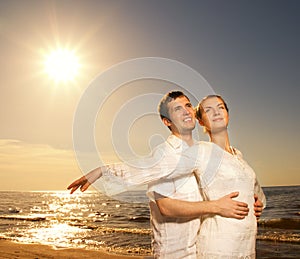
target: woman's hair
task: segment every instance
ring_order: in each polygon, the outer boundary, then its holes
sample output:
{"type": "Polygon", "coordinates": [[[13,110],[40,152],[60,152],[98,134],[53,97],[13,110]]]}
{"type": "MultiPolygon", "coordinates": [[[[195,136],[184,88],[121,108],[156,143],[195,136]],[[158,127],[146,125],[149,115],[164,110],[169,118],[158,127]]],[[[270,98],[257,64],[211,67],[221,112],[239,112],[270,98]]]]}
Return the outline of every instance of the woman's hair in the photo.
{"type": "Polygon", "coordinates": [[[204,101],[210,98],[216,97],[220,99],[223,103],[227,112],[229,112],[228,106],[227,105],[223,98],[219,95],[209,95],[205,97],[199,102],[199,103],[196,108],[196,117],[197,119],[201,119],[202,118],[202,114],[203,110],[202,105],[204,101]]]}

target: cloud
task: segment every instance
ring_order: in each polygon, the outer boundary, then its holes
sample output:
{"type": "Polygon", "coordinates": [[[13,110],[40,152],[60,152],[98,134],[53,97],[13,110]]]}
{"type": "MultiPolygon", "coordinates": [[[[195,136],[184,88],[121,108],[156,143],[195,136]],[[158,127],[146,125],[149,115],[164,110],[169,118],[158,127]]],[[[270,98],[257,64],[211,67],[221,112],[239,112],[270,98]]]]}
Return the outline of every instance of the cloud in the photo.
{"type": "Polygon", "coordinates": [[[82,175],[78,167],[73,150],[56,149],[48,145],[34,144],[27,143],[19,140],[9,139],[0,139],[0,173],[2,181],[0,183],[0,190],[54,190],[65,189],[69,182],[82,175]]]}

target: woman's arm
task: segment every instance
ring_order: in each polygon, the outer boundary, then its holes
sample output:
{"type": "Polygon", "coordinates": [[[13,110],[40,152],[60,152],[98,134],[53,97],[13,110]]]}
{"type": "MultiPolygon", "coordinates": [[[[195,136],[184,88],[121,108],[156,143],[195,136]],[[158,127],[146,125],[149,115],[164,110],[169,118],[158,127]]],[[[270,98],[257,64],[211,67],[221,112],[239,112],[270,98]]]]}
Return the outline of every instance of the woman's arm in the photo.
{"type": "Polygon", "coordinates": [[[196,156],[193,157],[185,155],[181,153],[170,152],[163,149],[157,149],[151,157],[144,159],[135,160],[128,163],[119,163],[102,166],[91,171],[84,176],[76,180],[67,187],[73,194],[79,187],[81,191],[87,190],[91,184],[97,185],[96,181],[101,178],[106,178],[101,183],[102,186],[107,185],[108,189],[110,184],[117,182],[119,186],[115,189],[115,193],[113,189],[111,194],[116,194],[127,190],[128,186],[138,186],[151,183],[159,180],[160,179],[172,179],[174,178],[192,174],[195,167],[195,160],[196,156]]]}

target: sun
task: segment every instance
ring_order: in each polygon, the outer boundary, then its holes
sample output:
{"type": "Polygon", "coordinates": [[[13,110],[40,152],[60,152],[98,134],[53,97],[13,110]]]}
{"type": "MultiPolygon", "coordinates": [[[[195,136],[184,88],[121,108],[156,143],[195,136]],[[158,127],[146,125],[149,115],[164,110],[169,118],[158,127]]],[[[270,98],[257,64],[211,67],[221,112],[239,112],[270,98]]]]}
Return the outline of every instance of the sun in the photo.
{"type": "Polygon", "coordinates": [[[78,58],[75,53],[74,51],[66,49],[58,49],[51,52],[46,56],[45,63],[45,71],[48,75],[52,79],[57,82],[65,82],[74,80],[78,74],[79,67],[80,67],[78,58]]]}

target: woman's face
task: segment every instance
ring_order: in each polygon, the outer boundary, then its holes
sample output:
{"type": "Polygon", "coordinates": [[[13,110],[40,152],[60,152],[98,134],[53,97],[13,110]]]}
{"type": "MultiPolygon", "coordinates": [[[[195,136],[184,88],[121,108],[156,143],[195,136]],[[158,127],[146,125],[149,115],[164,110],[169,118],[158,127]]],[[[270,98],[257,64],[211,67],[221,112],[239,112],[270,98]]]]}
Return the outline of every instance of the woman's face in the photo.
{"type": "Polygon", "coordinates": [[[204,126],[208,132],[217,132],[221,131],[225,129],[226,130],[228,125],[229,119],[229,115],[222,100],[220,98],[216,97],[210,97],[202,102],[201,107],[202,105],[202,117],[199,121],[200,125],[204,126]]]}

